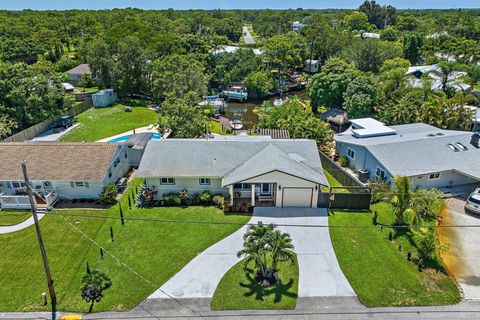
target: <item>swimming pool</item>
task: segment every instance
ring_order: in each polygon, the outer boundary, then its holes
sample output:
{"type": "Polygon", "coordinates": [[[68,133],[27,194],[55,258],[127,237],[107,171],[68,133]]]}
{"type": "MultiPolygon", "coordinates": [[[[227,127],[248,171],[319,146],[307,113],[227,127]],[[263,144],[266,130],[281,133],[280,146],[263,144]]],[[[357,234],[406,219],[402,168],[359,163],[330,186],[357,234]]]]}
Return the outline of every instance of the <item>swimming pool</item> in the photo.
{"type": "MultiPolygon", "coordinates": [[[[110,140],[107,142],[116,142],[114,143],[121,142],[125,142],[129,137],[133,135],[134,134],[129,134],[127,135],[121,136],[110,140]]],[[[162,137],[159,133],[148,132],[146,133],[152,135],[151,141],[152,140],[158,140],[162,138],[162,137]]]]}

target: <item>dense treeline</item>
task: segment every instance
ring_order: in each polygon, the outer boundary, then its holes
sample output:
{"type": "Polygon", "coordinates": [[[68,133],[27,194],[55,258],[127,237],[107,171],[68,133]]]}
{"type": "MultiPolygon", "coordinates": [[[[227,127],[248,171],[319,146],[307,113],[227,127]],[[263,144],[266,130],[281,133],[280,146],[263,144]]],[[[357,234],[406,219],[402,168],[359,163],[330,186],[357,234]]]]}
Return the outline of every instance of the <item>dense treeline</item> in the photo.
{"type": "Polygon", "coordinates": [[[120,9],[95,11],[83,10],[55,11],[0,11],[0,136],[5,136],[63,111],[68,105],[60,83],[66,79],[64,72],[81,63],[87,63],[105,86],[114,88],[123,94],[149,96],[155,103],[173,105],[184,103],[195,105],[201,97],[233,82],[244,82],[252,96],[259,97],[284,89],[285,79],[294,71],[301,71],[305,59],[319,59],[323,70],[314,76],[308,88],[313,112],[327,108],[339,108],[347,111],[351,117],[373,115],[388,123],[423,121],[446,127],[464,128],[467,124],[448,120],[455,118],[468,119],[468,115],[456,106],[476,102],[474,92],[453,90],[454,84],[462,81],[475,88],[480,80],[480,71],[477,64],[480,60],[480,10],[446,10],[400,11],[390,6],[382,6],[372,1],[367,1],[356,10],[235,10],[191,11],[120,9]],[[405,69],[412,65],[440,63],[436,77],[442,79],[441,88],[427,89],[428,76],[422,77],[423,86],[412,86],[405,69]],[[242,26],[252,24],[261,55],[242,44],[242,26]],[[213,55],[223,44],[244,47],[235,52],[213,55]],[[299,32],[292,31],[292,21],[299,21],[305,25],[299,32]],[[365,32],[378,33],[381,39],[367,37],[365,32]],[[466,73],[460,80],[459,71],[466,73]]]}

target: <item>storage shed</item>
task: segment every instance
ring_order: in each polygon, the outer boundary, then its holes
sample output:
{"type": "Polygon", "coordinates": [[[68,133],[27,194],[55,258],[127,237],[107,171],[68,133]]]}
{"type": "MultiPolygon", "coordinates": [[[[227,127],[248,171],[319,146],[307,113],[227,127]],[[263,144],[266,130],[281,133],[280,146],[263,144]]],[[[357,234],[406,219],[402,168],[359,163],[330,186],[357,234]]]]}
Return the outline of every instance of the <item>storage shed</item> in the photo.
{"type": "Polygon", "coordinates": [[[92,98],[93,106],[97,108],[106,107],[117,101],[117,95],[114,91],[113,89],[105,89],[93,94],[92,93],[92,98]]]}

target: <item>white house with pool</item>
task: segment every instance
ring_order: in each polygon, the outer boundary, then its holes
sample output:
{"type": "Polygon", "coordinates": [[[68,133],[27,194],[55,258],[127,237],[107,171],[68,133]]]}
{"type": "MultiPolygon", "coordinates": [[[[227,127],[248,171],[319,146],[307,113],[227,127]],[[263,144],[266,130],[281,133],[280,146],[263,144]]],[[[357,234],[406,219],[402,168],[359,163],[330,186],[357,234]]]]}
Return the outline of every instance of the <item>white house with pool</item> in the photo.
{"type": "Polygon", "coordinates": [[[269,138],[232,137],[225,139],[170,139],[150,141],[147,145],[136,176],[145,178],[147,187],[155,187],[158,191],[156,200],[162,200],[164,194],[186,189],[190,195],[208,190],[213,194],[230,195],[231,205],[236,201],[254,206],[297,207],[317,207],[320,186],[328,186],[327,180],[323,172],[316,143],[312,140],[294,140],[288,139],[276,140],[269,138]]]}

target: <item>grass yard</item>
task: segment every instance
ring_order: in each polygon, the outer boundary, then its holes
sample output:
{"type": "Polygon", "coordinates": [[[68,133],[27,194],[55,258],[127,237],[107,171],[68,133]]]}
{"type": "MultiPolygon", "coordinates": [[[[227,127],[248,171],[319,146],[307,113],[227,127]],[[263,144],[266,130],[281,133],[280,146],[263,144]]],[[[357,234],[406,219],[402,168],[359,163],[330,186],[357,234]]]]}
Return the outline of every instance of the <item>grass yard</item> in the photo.
{"type": "Polygon", "coordinates": [[[135,101],[127,104],[133,107],[133,112],[124,112],[125,103],[117,103],[110,107],[102,108],[92,108],[74,118],[82,125],[74,129],[61,138],[61,141],[68,142],[77,142],[86,141],[91,142],[110,137],[133,129],[150,125],[156,123],[158,119],[158,115],[155,111],[147,109],[146,102],[140,101],[135,101]]]}
{"type": "MultiPolygon", "coordinates": [[[[339,228],[330,228],[331,237],[336,254],[342,270],[363,304],[369,307],[392,306],[441,305],[458,303],[462,298],[456,285],[446,273],[429,268],[420,273],[413,262],[407,260],[407,252],[412,251],[412,257],[416,256],[416,250],[410,242],[404,231],[399,233],[393,241],[387,240],[391,229],[386,227],[382,228],[359,228],[355,229],[339,228]],[[398,250],[401,245],[402,251],[398,250]]],[[[373,214],[366,212],[346,212],[334,211],[329,218],[329,225],[344,225],[371,226],[373,214]]],[[[378,216],[378,224],[383,225],[391,225],[394,220],[394,215],[388,204],[382,203],[372,206],[372,211],[377,210],[378,216]]]]}
{"type": "MultiPolygon", "coordinates": [[[[217,225],[186,223],[166,223],[151,221],[126,220],[123,227],[120,219],[103,219],[91,217],[52,215],[44,217],[40,222],[57,294],[59,309],[78,312],[88,312],[88,304],[81,300],[79,292],[87,261],[90,266],[108,274],[114,284],[106,292],[101,302],[95,304],[94,311],[117,310],[128,310],[135,306],[158,288],[200,252],[238,229],[251,218],[247,215],[225,215],[218,209],[211,207],[128,209],[128,200],[126,196],[122,200],[122,207],[125,218],[132,217],[184,220],[228,222],[235,222],[239,225],[217,225]],[[91,239],[104,248],[104,259],[101,258],[100,249],[91,239]],[[110,237],[110,226],[113,230],[114,242],[110,237]]],[[[0,275],[0,311],[32,311],[49,310],[42,305],[41,294],[47,291],[41,258],[33,226],[13,234],[0,235],[0,275]]],[[[66,214],[119,217],[118,204],[111,209],[90,211],[74,210],[62,211],[66,214]]]]}
{"type": "Polygon", "coordinates": [[[298,291],[298,263],[283,262],[279,263],[280,282],[275,285],[267,287],[263,287],[253,280],[254,275],[252,270],[253,264],[250,265],[246,272],[244,269],[244,262],[242,261],[233,267],[224,275],[215,292],[211,302],[211,310],[272,310],[276,309],[280,310],[295,309],[298,291]]]}
{"type": "Polygon", "coordinates": [[[0,210],[0,226],[9,226],[18,224],[26,220],[31,217],[31,212],[29,211],[9,210],[0,210]]]}
{"type": "MultiPolygon", "coordinates": [[[[342,186],[342,184],[326,170],[324,168],[324,173],[326,177],[328,182],[331,187],[342,186]]],[[[334,192],[339,193],[347,193],[350,192],[346,189],[334,189],[334,192]]],[[[324,192],[329,192],[330,188],[329,187],[321,186],[321,191],[324,192]]]]}

